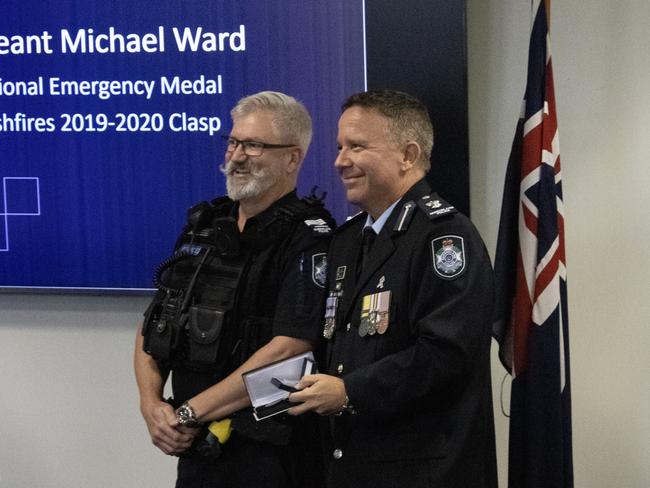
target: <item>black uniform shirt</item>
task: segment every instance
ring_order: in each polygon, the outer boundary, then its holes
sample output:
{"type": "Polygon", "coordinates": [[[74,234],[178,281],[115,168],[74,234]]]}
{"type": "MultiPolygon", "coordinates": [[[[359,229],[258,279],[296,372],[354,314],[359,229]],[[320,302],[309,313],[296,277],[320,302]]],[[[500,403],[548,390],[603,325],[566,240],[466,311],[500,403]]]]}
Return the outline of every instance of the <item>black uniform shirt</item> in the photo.
{"type": "MultiPolygon", "coordinates": [[[[319,217],[307,217],[300,221],[290,235],[278,239],[273,235],[275,215],[290,202],[298,200],[295,191],[278,200],[263,212],[247,220],[242,236],[243,245],[264,246],[261,250],[253,251],[250,267],[242,284],[241,294],[237,304],[237,315],[245,320],[262,319],[268,321],[270,326],[266,343],[271,337],[281,335],[310,341],[316,343],[320,336],[323,311],[323,300],[326,275],[326,255],[329,242],[329,233],[323,231],[324,223],[314,223],[319,217]]],[[[233,208],[236,217],[236,204],[233,208]]]]}

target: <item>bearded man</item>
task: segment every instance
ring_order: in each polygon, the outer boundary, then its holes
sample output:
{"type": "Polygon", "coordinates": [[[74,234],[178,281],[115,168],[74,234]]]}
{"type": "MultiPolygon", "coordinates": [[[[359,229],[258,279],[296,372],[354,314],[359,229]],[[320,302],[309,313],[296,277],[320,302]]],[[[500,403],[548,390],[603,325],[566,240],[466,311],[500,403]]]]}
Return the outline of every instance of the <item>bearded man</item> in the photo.
{"type": "Polygon", "coordinates": [[[136,340],[134,366],[140,397],[140,409],[154,445],[167,455],[179,456],[177,487],[271,487],[318,486],[321,481],[312,437],[311,422],[280,415],[257,423],[253,417],[241,373],[312,349],[320,334],[320,318],[323,312],[326,255],[333,219],[316,197],[299,200],[295,188],[299,170],[309,147],[312,133],[311,119],[305,107],[293,98],[278,92],[263,92],[241,99],[231,112],[233,124],[230,134],[225,137],[225,162],[220,168],[226,177],[228,196],[193,206],[173,254],[159,269],[155,278],[159,290],[148,309],[136,340]],[[174,399],[165,400],[162,390],[170,375],[174,399]]]}

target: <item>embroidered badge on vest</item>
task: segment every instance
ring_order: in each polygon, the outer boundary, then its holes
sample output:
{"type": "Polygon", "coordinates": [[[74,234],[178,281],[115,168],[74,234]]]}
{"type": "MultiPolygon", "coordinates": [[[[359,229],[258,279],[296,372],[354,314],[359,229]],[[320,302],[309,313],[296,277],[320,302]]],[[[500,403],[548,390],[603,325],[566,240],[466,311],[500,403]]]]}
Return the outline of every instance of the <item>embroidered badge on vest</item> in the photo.
{"type": "Polygon", "coordinates": [[[466,263],[464,244],[464,238],[454,235],[446,235],[433,239],[431,243],[433,259],[433,265],[435,273],[443,279],[453,279],[461,275],[465,269],[466,263]]]}

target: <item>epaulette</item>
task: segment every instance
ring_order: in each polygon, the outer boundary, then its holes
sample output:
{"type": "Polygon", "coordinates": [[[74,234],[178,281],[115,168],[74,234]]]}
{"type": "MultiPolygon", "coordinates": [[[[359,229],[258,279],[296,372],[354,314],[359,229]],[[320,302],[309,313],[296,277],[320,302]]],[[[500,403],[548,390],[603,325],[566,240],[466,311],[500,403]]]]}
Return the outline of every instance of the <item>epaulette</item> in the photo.
{"type": "Polygon", "coordinates": [[[322,218],[317,218],[315,219],[306,219],[302,222],[311,229],[313,235],[325,236],[326,235],[331,235],[333,231],[332,227],[328,223],[327,221],[322,218]]]}
{"type": "Polygon", "coordinates": [[[311,229],[313,235],[318,236],[327,236],[331,235],[335,226],[335,222],[331,215],[324,206],[324,199],[327,193],[322,193],[321,195],[317,195],[316,190],[315,186],[309,196],[299,200],[309,207],[305,213],[307,218],[303,218],[303,223],[311,229]]]}
{"type": "Polygon", "coordinates": [[[324,196],[317,196],[314,189],[308,197],[301,199],[287,202],[281,207],[277,209],[276,216],[282,220],[292,222],[301,221],[310,228],[314,236],[329,236],[333,232],[334,222],[329,213],[325,208],[323,202],[324,196]]]}
{"type": "Polygon", "coordinates": [[[455,207],[441,198],[435,193],[430,194],[432,195],[426,195],[416,200],[417,205],[431,221],[441,217],[459,212],[455,207]]]}
{"type": "Polygon", "coordinates": [[[393,227],[393,232],[403,232],[407,230],[418,207],[431,221],[441,217],[452,214],[457,212],[456,208],[434,193],[419,198],[415,200],[409,200],[403,203],[402,207],[393,227]]]}

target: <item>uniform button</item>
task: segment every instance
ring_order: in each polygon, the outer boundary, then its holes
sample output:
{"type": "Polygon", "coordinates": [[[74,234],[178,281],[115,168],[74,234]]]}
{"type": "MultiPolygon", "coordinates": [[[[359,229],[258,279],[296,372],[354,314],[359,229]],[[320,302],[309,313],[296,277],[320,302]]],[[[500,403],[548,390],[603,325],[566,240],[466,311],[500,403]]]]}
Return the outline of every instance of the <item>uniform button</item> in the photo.
{"type": "Polygon", "coordinates": [[[351,329],[351,323],[347,323],[346,327],[346,331],[350,331],[351,329]]]}
{"type": "Polygon", "coordinates": [[[337,371],[340,375],[343,372],[344,368],[343,364],[341,363],[339,363],[337,367],[337,371]]]}
{"type": "Polygon", "coordinates": [[[333,455],[334,459],[338,459],[337,460],[342,458],[343,454],[342,450],[337,448],[333,451],[333,455]]]}

